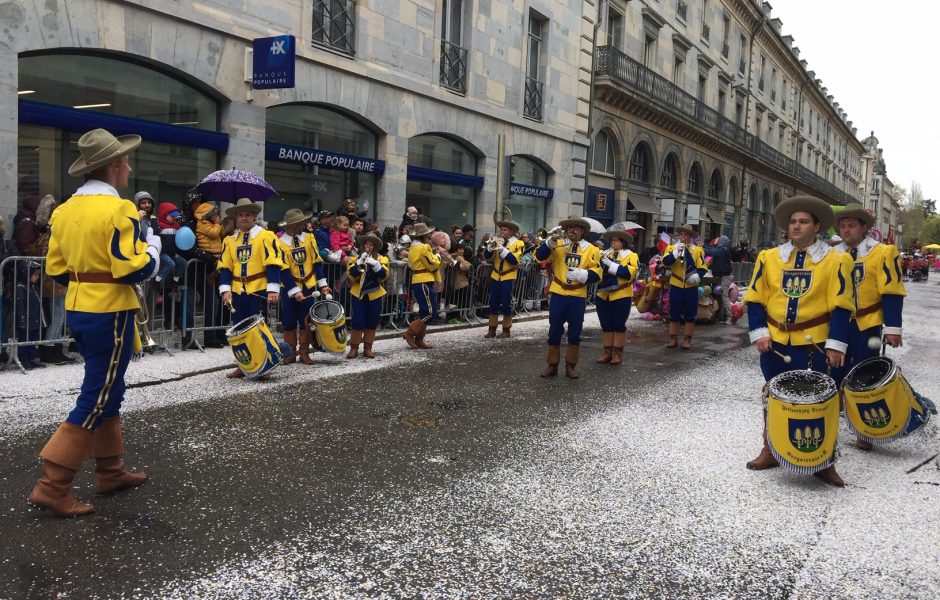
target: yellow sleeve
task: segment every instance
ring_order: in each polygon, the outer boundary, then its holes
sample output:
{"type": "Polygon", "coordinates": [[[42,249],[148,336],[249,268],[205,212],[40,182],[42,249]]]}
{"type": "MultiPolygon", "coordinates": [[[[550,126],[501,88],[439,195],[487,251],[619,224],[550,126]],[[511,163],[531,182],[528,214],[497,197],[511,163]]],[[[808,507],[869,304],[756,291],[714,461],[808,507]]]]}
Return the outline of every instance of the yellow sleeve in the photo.
{"type": "Polygon", "coordinates": [[[425,245],[423,256],[428,271],[438,271],[441,266],[441,260],[433,251],[432,247],[429,245],[425,245]]]}
{"type": "Polygon", "coordinates": [[[754,266],[752,276],[745,298],[745,304],[753,303],[762,305],[766,308],[768,305],[770,289],[766,278],[767,256],[766,251],[761,251],[754,266]]]}
{"type": "Polygon", "coordinates": [[[705,261],[705,255],[704,250],[700,247],[696,247],[696,252],[693,253],[696,266],[697,269],[701,269],[707,271],[709,267],[705,261]]]}
{"type": "Polygon", "coordinates": [[[832,267],[835,271],[829,282],[829,287],[827,295],[828,308],[831,312],[837,308],[843,308],[849,311],[852,316],[855,312],[855,289],[853,283],[853,273],[855,264],[849,253],[836,253],[835,265],[832,267]]]}
{"type": "Polygon", "coordinates": [[[265,267],[274,266],[280,269],[286,268],[281,251],[278,247],[278,240],[272,232],[266,231],[258,234],[263,237],[262,242],[264,249],[264,254],[263,263],[265,267]]]}
{"type": "Polygon", "coordinates": [[[382,282],[386,281],[388,277],[390,272],[389,263],[389,259],[383,255],[379,255],[378,259],[380,263],[384,269],[384,276],[380,276],[378,279],[382,282]]]}
{"type": "Polygon", "coordinates": [[[625,265],[623,262],[622,265],[627,267],[630,273],[630,281],[635,281],[637,276],[638,270],[638,256],[636,253],[632,253],[625,258],[625,265]]]}
{"type": "Polygon", "coordinates": [[[232,243],[232,236],[226,236],[223,240],[222,251],[219,263],[219,269],[226,269],[234,273],[234,264],[232,256],[228,246],[232,243]]]}
{"type": "Polygon", "coordinates": [[[517,240],[513,248],[509,250],[515,258],[516,262],[516,266],[520,264],[522,255],[525,245],[521,240],[517,240]]]}
{"type": "Polygon", "coordinates": [[[56,214],[60,212],[58,208],[52,212],[50,220],[50,230],[51,232],[45,266],[45,271],[48,276],[56,276],[66,274],[68,267],[61,250],[55,231],[56,214]]]}
{"type": "Polygon", "coordinates": [[[906,294],[901,275],[900,258],[899,252],[896,246],[892,245],[885,245],[882,269],[877,275],[878,288],[881,295],[889,294],[894,295],[905,296],[906,294]]]}
{"type": "Polygon", "coordinates": [[[113,232],[110,244],[110,268],[112,276],[117,279],[130,275],[150,265],[151,258],[147,251],[147,244],[140,239],[141,227],[137,210],[130,201],[125,200],[120,202],[112,217],[113,232]]]}
{"type": "Polygon", "coordinates": [[[603,271],[600,265],[600,250],[595,246],[591,245],[586,254],[584,261],[583,267],[597,276],[598,280],[603,279],[603,271]]]}
{"type": "Polygon", "coordinates": [[[308,241],[309,245],[309,249],[312,253],[312,264],[323,263],[323,259],[320,255],[318,245],[314,235],[308,233],[306,237],[308,241]]]}

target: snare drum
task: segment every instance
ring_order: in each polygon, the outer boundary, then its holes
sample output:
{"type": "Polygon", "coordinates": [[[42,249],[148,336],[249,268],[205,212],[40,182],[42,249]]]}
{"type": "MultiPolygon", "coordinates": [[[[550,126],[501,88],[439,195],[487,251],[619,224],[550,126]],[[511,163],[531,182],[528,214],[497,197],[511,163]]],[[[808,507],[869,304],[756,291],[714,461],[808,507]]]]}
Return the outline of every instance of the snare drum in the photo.
{"type": "Polygon", "coordinates": [[[263,317],[259,314],[246,318],[234,325],[225,332],[239,368],[247,378],[258,378],[270,372],[281,362],[283,355],[278,344],[270,331],[263,317]]]}
{"type": "Polygon", "coordinates": [[[861,440],[873,444],[884,444],[906,435],[920,428],[928,422],[930,414],[918,400],[912,389],[893,360],[885,356],[876,356],[863,361],[851,369],[844,379],[842,391],[845,402],[845,410],[849,427],[861,440]]]}
{"type": "Polygon", "coordinates": [[[769,381],[768,388],[767,436],[769,448],[776,459],[789,470],[796,473],[809,475],[824,470],[835,462],[840,409],[837,388],[833,379],[826,374],[807,370],[796,370],[783,372],[769,381]]]}
{"type": "Polygon", "coordinates": [[[345,352],[348,338],[344,309],[340,303],[330,300],[323,300],[316,303],[310,308],[309,317],[321,346],[326,350],[335,353],[345,352]]]}

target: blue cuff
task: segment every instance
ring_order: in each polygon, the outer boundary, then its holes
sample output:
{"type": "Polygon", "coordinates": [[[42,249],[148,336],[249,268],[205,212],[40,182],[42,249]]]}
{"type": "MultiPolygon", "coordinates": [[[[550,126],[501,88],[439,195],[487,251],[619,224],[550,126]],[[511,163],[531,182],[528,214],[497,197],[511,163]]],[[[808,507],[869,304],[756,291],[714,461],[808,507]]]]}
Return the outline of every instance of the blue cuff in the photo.
{"type": "Polygon", "coordinates": [[[663,262],[666,266],[670,266],[675,263],[677,259],[676,258],[672,253],[667,253],[663,258],[663,262]]]}
{"type": "Polygon", "coordinates": [[[281,281],[281,273],[282,269],[276,265],[270,265],[265,268],[266,279],[268,283],[273,283],[281,281]]]}
{"type": "Polygon", "coordinates": [[[597,282],[601,279],[600,278],[593,270],[588,270],[588,273],[587,284],[592,284],[597,282]]]}
{"type": "Polygon", "coordinates": [[[707,269],[697,269],[700,278],[704,278],[705,277],[707,273],[707,269]]]}
{"type": "Polygon", "coordinates": [[[752,331],[763,328],[767,328],[767,315],[766,308],[761,304],[755,302],[747,304],[748,326],[749,331],[752,331]]]}
{"type": "Polygon", "coordinates": [[[362,271],[359,267],[359,265],[354,263],[352,267],[349,268],[349,274],[353,276],[354,277],[359,277],[362,272],[362,271]]]}
{"type": "Polygon", "coordinates": [[[231,286],[233,277],[232,273],[229,269],[225,268],[219,268],[219,284],[222,285],[231,286]]]}
{"type": "Polygon", "coordinates": [[[326,278],[324,266],[322,263],[315,263],[314,266],[315,275],[318,281],[326,278]]]}
{"type": "MultiPolygon", "coordinates": [[[[280,271],[280,281],[286,290],[291,290],[297,285],[290,269],[285,268],[280,271]]],[[[268,279],[269,282],[279,281],[276,276],[274,279],[268,279]]],[[[268,272],[270,276],[270,271],[268,271],[268,272]]]]}
{"type": "Polygon", "coordinates": [[[486,249],[484,249],[483,255],[484,259],[488,260],[493,256],[493,252],[486,249]]]}
{"type": "Polygon", "coordinates": [[[551,253],[551,249],[548,247],[546,242],[544,242],[535,250],[535,258],[540,262],[545,260],[549,257],[551,253]]]}
{"type": "Polygon", "coordinates": [[[617,277],[627,279],[628,281],[632,281],[633,275],[630,270],[629,266],[619,266],[617,270],[617,277]]]}
{"type": "Polygon", "coordinates": [[[904,296],[892,294],[886,294],[882,296],[884,320],[884,325],[888,327],[902,327],[902,313],[904,296]]]}
{"type": "Polygon", "coordinates": [[[518,265],[518,261],[515,256],[511,251],[504,259],[504,261],[508,263],[514,265],[518,265]]]}
{"type": "Polygon", "coordinates": [[[833,310],[830,323],[828,338],[844,343],[848,343],[849,337],[851,312],[844,308],[839,307],[833,310]]]}
{"type": "Polygon", "coordinates": [[[151,256],[148,264],[144,267],[130,274],[118,279],[118,282],[126,284],[136,284],[147,280],[152,276],[159,266],[156,260],[151,256]]]}

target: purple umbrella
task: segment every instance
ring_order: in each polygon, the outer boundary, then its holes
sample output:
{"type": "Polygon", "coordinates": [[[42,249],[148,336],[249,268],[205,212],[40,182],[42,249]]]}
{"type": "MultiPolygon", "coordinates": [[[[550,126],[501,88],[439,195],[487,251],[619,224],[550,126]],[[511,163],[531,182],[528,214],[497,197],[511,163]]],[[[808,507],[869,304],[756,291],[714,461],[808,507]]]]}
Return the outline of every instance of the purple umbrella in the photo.
{"type": "Polygon", "coordinates": [[[216,171],[208,175],[194,188],[210,201],[225,202],[234,204],[239,198],[248,198],[255,202],[262,202],[277,194],[273,187],[260,177],[251,172],[231,169],[216,171]]]}

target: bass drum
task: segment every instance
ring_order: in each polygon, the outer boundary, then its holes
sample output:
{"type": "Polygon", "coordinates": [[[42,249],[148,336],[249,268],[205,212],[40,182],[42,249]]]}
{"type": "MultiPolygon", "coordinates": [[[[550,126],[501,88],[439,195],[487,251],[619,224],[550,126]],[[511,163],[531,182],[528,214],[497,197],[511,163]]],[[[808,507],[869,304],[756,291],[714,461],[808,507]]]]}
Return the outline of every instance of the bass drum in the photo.
{"type": "Polygon", "coordinates": [[[792,472],[809,475],[826,469],[835,462],[840,413],[838,392],[834,380],[826,374],[805,370],[795,370],[781,373],[769,381],[768,388],[767,437],[771,453],[782,465],[792,472]]]}
{"type": "Polygon", "coordinates": [[[311,308],[308,315],[313,329],[322,348],[332,353],[343,353],[346,349],[348,338],[348,334],[343,306],[339,303],[331,300],[323,300],[315,303],[311,308]]]}
{"type": "Polygon", "coordinates": [[[922,427],[929,421],[930,413],[921,403],[893,360],[885,356],[876,356],[863,361],[851,369],[844,379],[842,391],[849,428],[863,441],[873,444],[884,444],[911,433],[922,427]]]}
{"type": "Polygon", "coordinates": [[[238,367],[247,378],[255,379],[267,374],[279,365],[283,357],[280,347],[271,333],[263,317],[259,314],[242,320],[234,325],[225,332],[238,367]]]}

